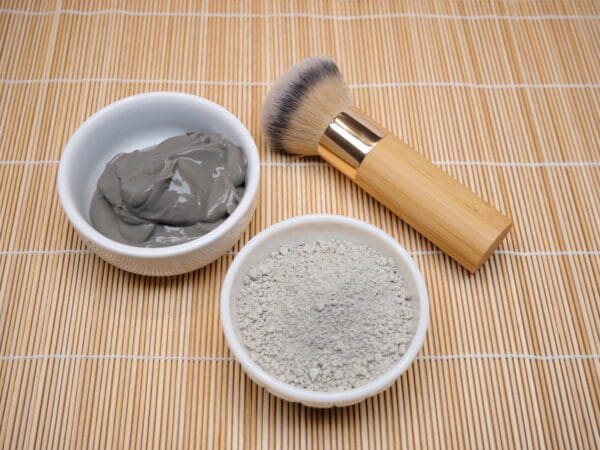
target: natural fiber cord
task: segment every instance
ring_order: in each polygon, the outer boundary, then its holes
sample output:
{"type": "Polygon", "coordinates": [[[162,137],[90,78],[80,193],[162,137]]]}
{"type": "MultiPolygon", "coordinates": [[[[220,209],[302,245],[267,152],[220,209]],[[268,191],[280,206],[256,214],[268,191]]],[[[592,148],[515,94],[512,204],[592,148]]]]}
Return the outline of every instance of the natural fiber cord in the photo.
{"type": "Polygon", "coordinates": [[[107,448],[308,449],[500,449],[519,448],[600,449],[600,4],[596,1],[339,1],[323,0],[191,1],[15,1],[0,1],[0,448],[102,449],[107,448]],[[407,373],[381,395],[346,409],[316,410],[278,400],[249,380],[228,352],[219,323],[219,286],[236,251],[262,229],[285,218],[308,213],[335,213],[362,219],[390,233],[413,254],[425,277],[430,294],[431,320],[423,351],[407,373]],[[164,279],[135,276],[112,268],[87,250],[62,213],[55,190],[58,161],[65,143],[85,118],[118,98],[158,89],[197,93],[226,107],[244,122],[256,140],[262,162],[260,199],[254,219],[235,249],[208,267],[186,275],[164,279]],[[311,54],[329,54],[338,62],[359,106],[515,220],[515,228],[484,267],[471,276],[331,167],[315,159],[301,160],[270,152],[259,129],[259,111],[270,82],[292,64],[311,54]]]}

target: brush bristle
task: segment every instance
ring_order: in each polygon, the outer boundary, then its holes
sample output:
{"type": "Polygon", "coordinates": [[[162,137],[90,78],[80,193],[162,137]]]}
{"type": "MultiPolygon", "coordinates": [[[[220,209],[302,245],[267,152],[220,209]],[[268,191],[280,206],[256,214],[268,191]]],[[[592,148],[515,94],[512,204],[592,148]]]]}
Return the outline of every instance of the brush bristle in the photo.
{"type": "Polygon", "coordinates": [[[261,126],[273,149],[300,155],[316,155],[319,142],[329,124],[339,113],[351,106],[352,100],[350,93],[335,62],[331,58],[320,56],[312,56],[298,63],[281,76],[270,90],[264,102],[261,117],[261,126]]]}

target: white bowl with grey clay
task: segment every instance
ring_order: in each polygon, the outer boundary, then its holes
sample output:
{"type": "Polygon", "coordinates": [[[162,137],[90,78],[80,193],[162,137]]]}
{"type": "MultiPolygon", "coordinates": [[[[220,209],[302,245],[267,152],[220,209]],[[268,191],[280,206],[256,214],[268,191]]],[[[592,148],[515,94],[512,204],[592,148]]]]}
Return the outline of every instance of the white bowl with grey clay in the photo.
{"type": "Polygon", "coordinates": [[[315,407],[345,406],[359,402],[386,389],[410,366],[423,344],[428,322],[428,296],[423,278],[411,256],[395,239],[374,226],[352,218],[330,215],[309,215],[294,218],[275,224],[254,237],[238,254],[227,272],[221,291],[221,319],[226,339],[232,353],[255,382],[281,398],[315,407]]]}
{"type": "MultiPolygon", "coordinates": [[[[83,123],[70,139],[63,152],[58,170],[57,185],[60,200],[67,217],[85,243],[100,257],[119,268],[143,275],[166,276],[189,272],[210,263],[230,249],[248,226],[256,206],[260,173],[260,166],[257,148],[251,134],[235,116],[222,107],[201,97],[176,92],[154,92],[124,98],[100,110],[83,123]],[[129,156],[137,149],[159,149],[161,143],[175,136],[183,137],[184,143],[194,143],[196,154],[207,149],[198,150],[205,141],[227,150],[226,141],[245,157],[245,179],[239,178],[240,188],[230,187],[236,198],[225,213],[207,227],[196,227],[196,222],[177,228],[169,222],[145,223],[146,219],[166,209],[178,217],[189,215],[189,211],[176,204],[190,199],[189,191],[183,192],[197,180],[203,163],[205,178],[218,177],[222,168],[216,163],[207,170],[205,161],[193,161],[189,154],[184,155],[184,161],[175,163],[165,160],[160,152],[154,158],[154,171],[135,167],[144,159],[143,152],[137,152],[137,158],[129,156]],[[92,202],[101,186],[107,190],[106,199],[121,195],[133,200],[125,211],[127,222],[118,225],[136,240],[141,229],[168,231],[158,236],[162,241],[161,247],[132,243],[118,234],[110,235],[111,227],[105,227],[104,232],[98,231],[98,205],[112,213],[111,204],[92,202]],[[140,202],[139,192],[130,193],[136,184],[158,202],[154,211],[141,211],[146,214],[140,222],[137,217],[129,218],[140,202]],[[171,169],[174,164],[180,164],[171,173],[164,190],[156,189],[157,179],[166,172],[160,172],[162,167],[171,169]],[[120,164],[118,179],[114,173],[109,173],[107,164],[117,160],[116,155],[127,153],[120,164]],[[129,185],[125,183],[122,173],[125,169],[137,172],[129,185]],[[186,236],[179,241],[173,238],[175,232],[185,236],[183,229],[196,229],[197,234],[186,236]],[[104,172],[110,176],[103,185],[99,181],[104,172]],[[187,181],[181,181],[181,173],[187,176],[187,181]],[[172,177],[175,170],[179,181],[172,177]]],[[[173,149],[167,146],[164,151],[173,159],[173,149]]],[[[124,199],[117,198],[119,208],[123,209],[124,199]]],[[[201,204],[199,193],[197,199],[196,207],[201,204]]]]}

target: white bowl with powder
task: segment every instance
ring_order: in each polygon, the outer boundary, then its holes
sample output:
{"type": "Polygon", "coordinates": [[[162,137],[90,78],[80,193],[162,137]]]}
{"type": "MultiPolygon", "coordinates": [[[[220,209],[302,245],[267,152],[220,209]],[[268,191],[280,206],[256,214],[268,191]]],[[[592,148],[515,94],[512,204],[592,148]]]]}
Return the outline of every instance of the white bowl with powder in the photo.
{"type": "Polygon", "coordinates": [[[124,98],[103,108],[86,120],[72,136],[64,149],[58,170],[57,185],[60,201],[69,220],[82,239],[92,251],[108,262],[122,269],[143,275],[166,276],[179,274],[195,270],[208,264],[229,250],[241,236],[253,216],[257,201],[260,173],[260,163],[257,149],[252,136],[238,118],[221,106],[198,96],[174,92],[151,92],[124,98]],[[244,194],[236,208],[223,222],[211,231],[197,238],[180,244],[157,248],[147,248],[125,244],[109,238],[95,228],[91,221],[89,212],[91,200],[97,187],[97,183],[108,162],[120,153],[154,146],[168,138],[186,133],[191,131],[219,134],[243,149],[247,162],[247,168],[244,194]]]}
{"type": "MultiPolygon", "coordinates": [[[[428,322],[428,298],[424,280],[414,261],[404,248],[393,238],[376,227],[361,221],[342,216],[326,215],[310,215],[297,217],[275,224],[252,239],[235,258],[223,283],[221,297],[221,319],[226,339],[230,349],[252,379],[272,393],[287,400],[315,407],[343,406],[353,404],[378,393],[390,386],[412,363],[423,344],[428,322]],[[281,295],[282,290],[272,289],[271,294],[264,292],[269,284],[258,285],[259,294],[255,296],[249,295],[249,291],[257,277],[257,269],[280,280],[285,279],[286,272],[295,276],[294,264],[290,264],[285,271],[279,271],[278,262],[289,261],[282,257],[281,248],[288,254],[288,249],[306,257],[297,263],[304,266],[304,275],[308,274],[313,279],[319,272],[306,267],[310,261],[311,253],[323,248],[330,253],[329,260],[335,261],[335,253],[366,251],[366,254],[355,255],[355,261],[347,266],[349,271],[363,260],[382,261],[382,267],[367,266],[365,270],[375,270],[374,279],[385,280],[385,271],[392,270],[402,277],[401,295],[410,301],[411,317],[414,312],[414,322],[409,341],[402,341],[402,352],[397,355],[390,366],[374,377],[357,382],[356,378],[349,380],[340,380],[337,388],[329,390],[313,390],[299,386],[303,375],[294,382],[283,382],[291,375],[289,360],[284,360],[285,366],[271,366],[257,356],[258,349],[249,344],[246,325],[257,326],[259,330],[269,326],[262,311],[255,314],[252,308],[258,303],[250,303],[268,296],[279,296],[282,304],[293,302],[290,296],[281,295]],[[238,317],[238,311],[243,311],[245,317],[238,317]],[[278,367],[270,371],[263,367],[278,367]],[[237,301],[244,302],[243,308],[237,301]]],[[[323,323],[335,326],[334,318],[345,313],[343,309],[328,309],[318,304],[311,307],[324,314],[326,319],[323,323]]],[[[302,371],[317,376],[320,368],[304,367],[302,371]]],[[[371,329],[366,328],[365,339],[372,339],[371,329]]],[[[382,348],[389,344],[387,336],[381,340],[382,348]]],[[[311,289],[314,298],[320,292],[318,287],[311,289]]],[[[317,276],[315,282],[318,286],[325,279],[317,276]]],[[[283,289],[297,290],[298,285],[290,285],[283,289]]],[[[378,301],[382,291],[372,297],[373,301],[378,301]]],[[[364,313],[369,310],[359,308],[354,310],[364,313]]],[[[364,326],[371,322],[363,317],[364,326]]],[[[306,322],[312,320],[307,313],[306,322]]],[[[342,329],[338,336],[345,336],[342,329]]],[[[303,306],[294,303],[294,308],[303,306]]],[[[378,288],[372,284],[369,289],[378,288]]],[[[351,374],[344,372],[344,377],[351,374]]]]}

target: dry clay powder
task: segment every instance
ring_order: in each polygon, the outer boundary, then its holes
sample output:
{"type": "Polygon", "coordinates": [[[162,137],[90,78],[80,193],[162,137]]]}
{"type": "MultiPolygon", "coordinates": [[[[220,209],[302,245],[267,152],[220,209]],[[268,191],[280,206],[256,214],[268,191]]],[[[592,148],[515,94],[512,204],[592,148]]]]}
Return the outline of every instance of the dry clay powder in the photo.
{"type": "Polygon", "coordinates": [[[338,391],[360,386],[389,370],[402,357],[413,337],[418,317],[417,301],[411,299],[399,269],[393,261],[372,248],[347,241],[324,240],[313,242],[299,242],[283,246],[248,272],[234,306],[238,329],[253,360],[266,371],[286,383],[316,391],[338,391]]]}

